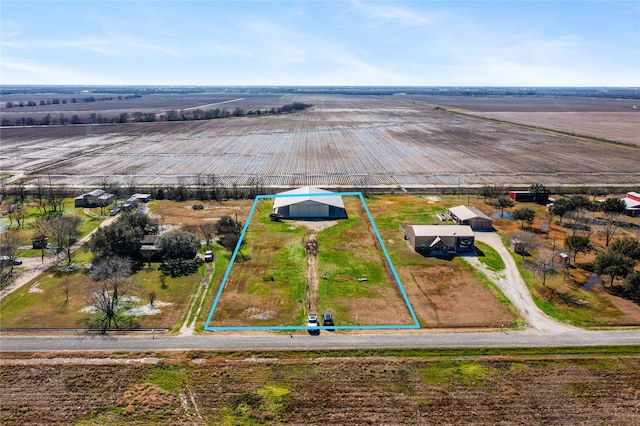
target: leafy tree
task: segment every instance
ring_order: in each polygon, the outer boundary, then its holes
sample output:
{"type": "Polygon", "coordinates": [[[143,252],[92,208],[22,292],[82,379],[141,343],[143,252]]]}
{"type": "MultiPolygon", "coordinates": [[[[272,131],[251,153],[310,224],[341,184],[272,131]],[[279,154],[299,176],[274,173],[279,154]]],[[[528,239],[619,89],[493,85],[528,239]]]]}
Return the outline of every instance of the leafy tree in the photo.
{"type": "Polygon", "coordinates": [[[624,286],[629,298],[636,302],[640,302],[640,272],[632,272],[626,276],[624,286]]]}
{"type": "Polygon", "coordinates": [[[238,242],[242,225],[240,222],[236,222],[234,219],[229,216],[224,216],[218,220],[215,225],[215,233],[219,236],[221,245],[228,249],[233,250],[236,246],[238,242]]]}
{"type": "Polygon", "coordinates": [[[548,195],[550,194],[550,190],[544,185],[540,183],[534,183],[536,184],[532,184],[529,188],[529,192],[535,201],[544,200],[548,199],[548,195]]]}
{"type": "Polygon", "coordinates": [[[566,238],[564,242],[564,246],[566,250],[573,254],[573,261],[576,262],[577,253],[586,253],[590,252],[593,248],[591,244],[588,236],[574,235],[566,238]]]}
{"type": "Polygon", "coordinates": [[[575,195],[569,198],[572,204],[573,204],[575,209],[585,209],[589,211],[597,210],[595,205],[587,196],[581,195],[575,195]]]}
{"type": "Polygon", "coordinates": [[[524,229],[524,224],[526,221],[528,225],[531,226],[535,218],[536,214],[534,210],[526,207],[520,208],[513,210],[512,215],[513,219],[521,221],[521,229],[524,229]]]}
{"type": "Polygon", "coordinates": [[[97,310],[97,314],[89,320],[89,325],[90,329],[99,328],[103,334],[113,326],[118,329],[127,319],[123,317],[120,311],[122,299],[129,291],[129,282],[128,278],[132,273],[132,263],[130,259],[118,256],[113,256],[104,259],[96,265],[96,267],[90,277],[100,285],[95,286],[90,286],[86,295],[85,300],[88,304],[97,310]]]}
{"type": "Polygon", "coordinates": [[[571,199],[567,198],[562,198],[555,201],[553,205],[550,209],[551,213],[555,216],[557,216],[560,218],[560,222],[562,223],[564,216],[569,212],[576,208],[571,199]]]}
{"type": "Polygon", "coordinates": [[[501,217],[503,217],[505,208],[510,208],[514,206],[515,204],[513,200],[507,196],[505,195],[499,195],[494,201],[492,204],[493,207],[501,209],[501,217]]]}
{"type": "Polygon", "coordinates": [[[630,237],[625,237],[623,238],[617,239],[612,242],[609,248],[609,251],[616,252],[622,254],[631,258],[636,263],[640,261],[640,240],[636,238],[630,237]]]}
{"type": "Polygon", "coordinates": [[[196,255],[200,247],[200,240],[193,233],[184,231],[173,231],[164,234],[159,237],[156,243],[156,245],[160,251],[162,258],[166,260],[182,260],[193,259],[196,255]]]}
{"type": "Polygon", "coordinates": [[[611,247],[607,252],[597,255],[594,264],[594,271],[599,275],[609,275],[610,279],[609,286],[613,286],[614,280],[619,277],[625,277],[634,270],[635,262],[631,257],[616,251],[611,250],[611,247]]]}
{"type": "Polygon", "coordinates": [[[478,194],[484,198],[486,201],[486,199],[494,197],[495,193],[495,187],[487,185],[483,186],[478,189],[478,194]]]}
{"type": "Polygon", "coordinates": [[[114,255],[134,259],[138,259],[140,255],[141,240],[145,234],[156,234],[157,228],[152,222],[146,214],[134,212],[125,212],[113,223],[106,227],[98,228],[89,242],[89,248],[94,255],[99,258],[114,255]]]}
{"type": "Polygon", "coordinates": [[[617,198],[609,197],[599,204],[601,210],[606,213],[621,213],[625,212],[626,208],[625,202],[621,199],[617,198]]]}

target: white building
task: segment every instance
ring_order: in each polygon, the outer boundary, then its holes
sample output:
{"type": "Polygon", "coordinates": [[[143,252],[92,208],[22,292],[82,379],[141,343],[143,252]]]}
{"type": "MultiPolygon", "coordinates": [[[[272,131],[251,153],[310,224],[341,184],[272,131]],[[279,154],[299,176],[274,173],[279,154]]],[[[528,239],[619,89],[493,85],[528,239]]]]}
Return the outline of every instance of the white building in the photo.
{"type": "Polygon", "coordinates": [[[314,187],[308,186],[284,192],[278,194],[274,201],[273,208],[273,213],[286,218],[347,218],[346,210],[341,196],[332,192],[314,187]]]}

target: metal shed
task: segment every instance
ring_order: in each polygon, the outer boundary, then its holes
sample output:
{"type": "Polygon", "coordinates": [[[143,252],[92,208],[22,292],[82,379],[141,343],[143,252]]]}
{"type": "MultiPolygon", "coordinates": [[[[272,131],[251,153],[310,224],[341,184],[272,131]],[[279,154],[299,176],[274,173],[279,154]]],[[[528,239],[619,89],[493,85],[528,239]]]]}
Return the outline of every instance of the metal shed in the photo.
{"type": "Polygon", "coordinates": [[[475,207],[471,206],[460,205],[449,209],[451,215],[458,225],[469,225],[474,230],[484,230],[488,231],[492,230],[492,219],[475,207]]]}
{"type": "Polygon", "coordinates": [[[273,206],[273,213],[286,218],[346,218],[347,216],[343,201],[341,196],[329,191],[314,187],[308,186],[277,194],[273,206]]]}

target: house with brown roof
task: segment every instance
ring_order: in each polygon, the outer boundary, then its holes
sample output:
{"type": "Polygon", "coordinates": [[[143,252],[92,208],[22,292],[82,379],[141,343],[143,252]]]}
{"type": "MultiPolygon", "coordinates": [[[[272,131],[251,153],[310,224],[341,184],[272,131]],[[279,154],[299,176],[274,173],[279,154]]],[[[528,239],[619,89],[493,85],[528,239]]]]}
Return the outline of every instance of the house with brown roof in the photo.
{"type": "Polygon", "coordinates": [[[405,231],[405,237],[416,251],[420,253],[429,255],[448,254],[457,254],[474,251],[474,233],[470,226],[466,225],[407,225],[405,231]]]}

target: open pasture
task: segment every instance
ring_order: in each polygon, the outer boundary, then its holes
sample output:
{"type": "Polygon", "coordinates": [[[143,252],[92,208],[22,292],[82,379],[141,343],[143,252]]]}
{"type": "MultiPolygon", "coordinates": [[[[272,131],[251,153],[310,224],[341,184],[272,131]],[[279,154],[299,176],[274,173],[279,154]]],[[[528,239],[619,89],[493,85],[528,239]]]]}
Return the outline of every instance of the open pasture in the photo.
{"type": "Polygon", "coordinates": [[[442,111],[401,96],[389,97],[330,95],[287,95],[283,103],[296,101],[314,104],[313,110],[287,115],[236,118],[194,122],[137,123],[97,126],[63,126],[36,128],[3,128],[3,149],[0,155],[0,170],[50,178],[53,183],[72,185],[124,184],[155,185],[194,184],[198,175],[214,175],[220,185],[300,186],[407,187],[473,185],[510,185],[540,182],[549,186],[566,185],[638,184],[637,163],[640,153],[637,148],[590,142],[442,111]]]}

